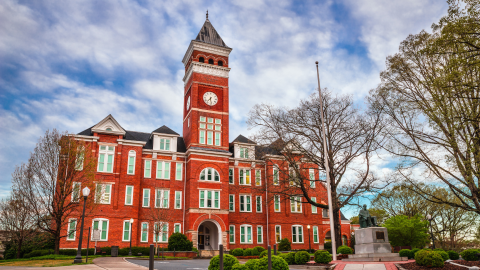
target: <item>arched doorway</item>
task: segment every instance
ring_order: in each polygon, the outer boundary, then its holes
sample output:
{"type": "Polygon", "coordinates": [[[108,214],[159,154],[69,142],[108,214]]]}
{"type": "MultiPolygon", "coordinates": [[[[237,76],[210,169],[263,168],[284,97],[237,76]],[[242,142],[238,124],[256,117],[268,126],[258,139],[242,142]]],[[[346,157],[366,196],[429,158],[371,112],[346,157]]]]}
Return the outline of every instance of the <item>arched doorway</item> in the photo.
{"type": "Polygon", "coordinates": [[[331,238],[331,233],[332,232],[328,231],[325,236],[324,242],[331,242],[332,241],[331,238]]]}
{"type": "Polygon", "coordinates": [[[197,239],[197,246],[199,250],[219,250],[219,245],[222,244],[222,239],[220,227],[216,221],[212,220],[204,220],[199,226],[197,230],[198,235],[197,239]]]}

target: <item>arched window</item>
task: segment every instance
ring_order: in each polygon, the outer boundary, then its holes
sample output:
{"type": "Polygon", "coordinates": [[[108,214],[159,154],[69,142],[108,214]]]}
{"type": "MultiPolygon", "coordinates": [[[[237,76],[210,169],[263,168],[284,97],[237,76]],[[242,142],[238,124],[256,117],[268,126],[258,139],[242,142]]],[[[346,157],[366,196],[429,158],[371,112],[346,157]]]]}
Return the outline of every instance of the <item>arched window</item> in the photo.
{"type": "Polygon", "coordinates": [[[199,60],[199,62],[204,63],[205,61],[203,57],[200,57],[199,60]]]}
{"type": "Polygon", "coordinates": [[[106,131],[112,131],[112,129],[110,128],[106,128],[106,131]]]}
{"type": "Polygon", "coordinates": [[[219,182],[220,181],[220,177],[218,172],[215,169],[211,168],[207,168],[203,169],[200,175],[200,180],[207,181],[215,181],[219,182]]]}
{"type": "Polygon", "coordinates": [[[128,174],[134,174],[136,153],[134,150],[130,150],[129,152],[128,159],[128,174]]]}
{"type": "Polygon", "coordinates": [[[213,59],[209,59],[208,62],[208,63],[213,65],[214,64],[214,60],[213,59]]]}
{"type": "Polygon", "coordinates": [[[223,66],[223,61],[218,61],[218,66],[223,66]]]}

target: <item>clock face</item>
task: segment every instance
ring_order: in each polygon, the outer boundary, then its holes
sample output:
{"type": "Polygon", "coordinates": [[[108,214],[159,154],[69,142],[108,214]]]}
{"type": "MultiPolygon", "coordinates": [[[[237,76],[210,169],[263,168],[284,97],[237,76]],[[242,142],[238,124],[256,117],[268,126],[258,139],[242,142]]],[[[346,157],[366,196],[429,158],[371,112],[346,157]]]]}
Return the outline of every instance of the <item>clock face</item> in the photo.
{"type": "Polygon", "coordinates": [[[216,94],[212,92],[206,92],[203,97],[204,102],[208,105],[211,106],[215,105],[218,102],[218,98],[216,94]]]}
{"type": "Polygon", "coordinates": [[[190,107],[190,95],[187,100],[187,105],[186,103],[187,111],[190,107]]]}

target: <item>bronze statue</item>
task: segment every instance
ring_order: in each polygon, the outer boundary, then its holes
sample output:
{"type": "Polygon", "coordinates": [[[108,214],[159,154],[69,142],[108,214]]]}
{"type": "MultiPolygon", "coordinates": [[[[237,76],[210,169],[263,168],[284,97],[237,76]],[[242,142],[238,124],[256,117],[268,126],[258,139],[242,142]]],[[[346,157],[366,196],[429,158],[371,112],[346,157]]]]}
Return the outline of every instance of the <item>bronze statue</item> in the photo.
{"type": "Polygon", "coordinates": [[[359,218],[360,228],[376,227],[376,217],[371,217],[367,209],[367,205],[365,205],[364,203],[362,211],[361,209],[359,213],[359,218]]]}

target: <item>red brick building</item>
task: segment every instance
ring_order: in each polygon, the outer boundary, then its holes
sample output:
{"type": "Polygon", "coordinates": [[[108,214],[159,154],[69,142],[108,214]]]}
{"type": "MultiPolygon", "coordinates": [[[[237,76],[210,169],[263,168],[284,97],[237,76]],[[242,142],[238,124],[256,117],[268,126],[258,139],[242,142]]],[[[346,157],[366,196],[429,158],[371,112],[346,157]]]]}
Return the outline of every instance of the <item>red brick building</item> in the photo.
{"type": "MultiPolygon", "coordinates": [[[[91,143],[98,162],[96,192],[102,193],[96,200],[98,206],[93,215],[86,215],[85,228],[91,227],[100,230],[100,240],[97,246],[113,246],[128,247],[131,234],[133,246],[146,246],[155,242],[150,216],[153,208],[167,208],[172,216],[158,240],[161,246],[165,246],[170,234],[178,231],[187,235],[198,249],[217,250],[220,243],[228,249],[273,245],[281,238],[288,238],[292,243],[292,249],[323,248],[323,244],[330,236],[327,211],[322,211],[308,204],[281,198],[268,193],[266,183],[271,180],[274,186],[280,176],[277,170],[284,168],[282,156],[274,151],[258,147],[256,143],[240,135],[233,142],[229,142],[229,55],[232,49],[228,48],[207,18],[199,34],[190,44],[183,59],[185,67],[184,86],[184,97],[183,138],[165,125],[149,133],[126,130],[110,115],[95,125],[75,135],[77,139],[91,143]],[[266,166],[269,162],[277,166],[266,166]],[[132,225],[127,221],[134,220],[132,225]]],[[[61,248],[76,248],[79,242],[75,232],[79,230],[78,222],[73,218],[67,230],[69,236],[62,239],[61,248]]],[[[326,201],[324,184],[313,184],[308,194],[318,201],[326,201]]],[[[342,233],[345,240],[350,238],[350,223],[342,214],[342,233]]],[[[311,168],[308,172],[313,178],[319,179],[319,171],[311,168]]]]}

